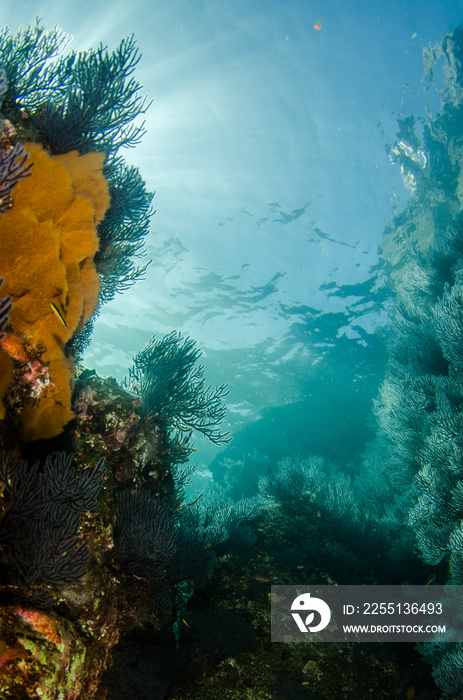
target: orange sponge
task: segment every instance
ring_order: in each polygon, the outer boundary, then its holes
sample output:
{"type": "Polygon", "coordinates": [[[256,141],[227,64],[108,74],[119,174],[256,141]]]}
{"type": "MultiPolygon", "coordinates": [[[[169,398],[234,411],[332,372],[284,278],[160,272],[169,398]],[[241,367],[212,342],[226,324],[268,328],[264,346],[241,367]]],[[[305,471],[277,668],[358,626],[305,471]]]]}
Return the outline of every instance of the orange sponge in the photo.
{"type": "Polygon", "coordinates": [[[26,148],[33,164],[30,177],[19,182],[13,190],[13,208],[0,216],[0,276],[5,278],[1,295],[11,295],[13,301],[10,322],[12,332],[24,339],[26,346],[45,349],[40,361],[47,363],[52,389],[38,401],[29,401],[21,414],[23,439],[27,441],[52,437],[60,433],[67,422],[74,417],[70,405],[74,370],[72,360],[65,355],[64,346],[92,315],[98,305],[99,281],[93,260],[98,248],[97,224],[102,220],[109,205],[108,185],[102,173],[105,153],[90,153],[82,156],[75,151],[59,156],[50,156],[39,144],[27,143],[26,148]]]}

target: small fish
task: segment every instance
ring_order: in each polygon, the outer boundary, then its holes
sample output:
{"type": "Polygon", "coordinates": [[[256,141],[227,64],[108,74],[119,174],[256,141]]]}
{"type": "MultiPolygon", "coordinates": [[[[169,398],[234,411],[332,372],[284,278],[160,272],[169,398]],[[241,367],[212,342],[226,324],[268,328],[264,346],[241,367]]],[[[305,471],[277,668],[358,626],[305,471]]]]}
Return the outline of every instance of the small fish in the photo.
{"type": "Polygon", "coordinates": [[[50,305],[52,310],[62,325],[67,328],[67,324],[64,317],[62,312],[61,311],[54,302],[50,302],[50,305]]]}
{"type": "Polygon", "coordinates": [[[405,696],[406,700],[411,700],[415,697],[416,691],[416,689],[414,685],[413,685],[408,688],[408,689],[405,696]]]}
{"type": "Polygon", "coordinates": [[[189,629],[190,627],[190,626],[183,617],[182,620],[182,621],[189,629]]]}
{"type": "Polygon", "coordinates": [[[432,574],[430,578],[426,581],[425,585],[428,586],[432,584],[436,580],[437,576],[437,574],[435,573],[433,574],[432,574]]]}
{"type": "Polygon", "coordinates": [[[266,582],[264,583],[270,582],[271,579],[265,574],[261,572],[257,572],[255,573],[250,575],[250,578],[257,581],[262,582],[266,582]]]}
{"type": "Polygon", "coordinates": [[[320,31],[322,29],[322,25],[321,22],[319,22],[315,24],[314,27],[315,30],[320,31]]]}

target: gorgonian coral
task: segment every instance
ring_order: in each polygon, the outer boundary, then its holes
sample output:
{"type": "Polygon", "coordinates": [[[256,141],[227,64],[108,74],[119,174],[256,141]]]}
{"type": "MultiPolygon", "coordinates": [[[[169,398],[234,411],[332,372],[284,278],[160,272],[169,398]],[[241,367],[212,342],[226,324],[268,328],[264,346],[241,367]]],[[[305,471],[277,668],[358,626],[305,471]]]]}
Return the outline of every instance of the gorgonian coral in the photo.
{"type": "Polygon", "coordinates": [[[12,205],[11,193],[14,187],[20,179],[30,175],[31,163],[27,163],[29,155],[23,145],[18,142],[13,145],[15,146],[0,147],[0,213],[6,212],[12,205]]]}
{"type": "MultiPolygon", "coordinates": [[[[463,583],[463,439],[463,364],[462,360],[463,342],[463,223],[461,215],[463,196],[461,173],[462,131],[458,128],[463,116],[463,27],[458,27],[438,45],[425,50],[425,80],[440,96],[442,102],[435,116],[428,110],[426,119],[410,116],[401,120],[398,142],[392,150],[414,192],[406,209],[394,218],[386,228],[380,243],[385,262],[391,269],[395,303],[394,319],[389,330],[389,359],[375,411],[378,424],[378,438],[367,450],[362,479],[372,508],[376,510],[380,529],[389,537],[387,556],[396,570],[402,561],[408,568],[407,580],[416,575],[414,553],[417,549],[425,563],[433,567],[439,580],[447,580],[455,588],[463,583]],[[434,80],[435,72],[442,69],[443,80],[434,80]]],[[[447,697],[463,697],[463,643],[445,644],[444,639],[452,640],[453,631],[448,627],[443,640],[422,645],[423,655],[433,664],[435,680],[447,697]]],[[[458,626],[458,613],[449,617],[458,626]]]]}
{"type": "MultiPolygon", "coordinates": [[[[5,329],[9,322],[9,313],[12,308],[12,302],[10,296],[0,297],[0,341],[5,337],[5,329]]],[[[3,283],[3,280],[1,277],[0,282],[0,289],[3,283]]]]}
{"type": "MultiPolygon", "coordinates": [[[[73,52],[61,59],[55,66],[55,71],[68,77],[62,81],[58,95],[52,101],[48,100],[42,108],[31,113],[31,118],[45,136],[53,153],[57,154],[76,149],[83,153],[96,150],[109,152],[113,158],[120,146],[131,147],[139,143],[144,131],[143,125],[134,125],[134,119],[147,111],[150,102],[140,95],[140,84],[132,76],[140,57],[133,35],[123,40],[114,52],[110,53],[103,46],[77,53],[73,52]]],[[[21,101],[23,106],[30,109],[29,97],[23,94],[21,101]]]]}
{"type": "Polygon", "coordinates": [[[8,83],[5,70],[1,68],[0,69],[0,100],[2,100],[4,95],[6,92],[8,88],[8,83]]]}
{"type": "Polygon", "coordinates": [[[177,533],[176,550],[169,564],[168,573],[169,578],[177,584],[180,582],[189,582],[196,588],[200,588],[206,586],[217,559],[212,543],[207,538],[206,533],[195,530],[193,528],[184,526],[181,524],[177,533]]]}
{"type": "Polygon", "coordinates": [[[123,569],[136,576],[150,578],[162,578],[166,568],[175,551],[176,545],[176,522],[167,501],[161,499],[144,490],[139,490],[135,493],[125,490],[117,495],[115,535],[115,558],[123,569]]]}
{"type": "MultiPolygon", "coordinates": [[[[12,205],[11,193],[14,187],[20,179],[30,175],[31,163],[27,162],[29,155],[23,145],[18,142],[14,142],[16,132],[9,121],[5,119],[2,122],[2,127],[0,137],[0,214],[8,210],[12,205]]],[[[8,84],[5,70],[0,68],[0,102],[8,88],[8,84]]]]}
{"type": "MultiPolygon", "coordinates": [[[[76,149],[81,155],[95,151],[105,154],[104,174],[110,186],[111,209],[99,228],[100,245],[96,263],[101,279],[100,300],[103,304],[143,275],[146,266],[139,266],[133,261],[143,255],[144,238],[148,231],[153,194],[147,192],[145,185],[136,168],[127,166],[117,153],[121,147],[131,147],[139,142],[144,133],[144,125],[138,118],[149,108],[149,101],[141,95],[141,86],[133,75],[140,56],[133,37],[122,40],[116,50],[109,52],[103,46],[83,52],[63,53],[71,38],[57,27],[47,32],[38,22],[35,27],[21,28],[16,36],[12,36],[6,27],[0,34],[0,63],[4,68],[8,83],[4,94],[3,113],[17,127],[20,139],[39,141],[53,154],[60,155],[76,149]]],[[[84,346],[91,327],[74,342],[74,352],[84,346]]]]}
{"type": "Polygon", "coordinates": [[[149,263],[139,266],[138,261],[145,256],[144,240],[149,231],[152,216],[154,212],[151,205],[154,195],[147,191],[145,183],[137,168],[126,165],[120,157],[112,163],[105,166],[105,174],[108,180],[111,205],[104,219],[99,226],[98,231],[100,247],[95,257],[95,262],[101,278],[100,302],[104,303],[112,299],[116,292],[122,292],[129,288],[136,280],[143,276],[149,263]]]}
{"type": "Polygon", "coordinates": [[[47,458],[43,467],[37,462],[30,466],[14,453],[2,454],[0,458],[0,481],[3,486],[3,497],[8,496],[7,508],[0,523],[0,542],[9,575],[17,584],[28,584],[35,581],[59,586],[79,579],[83,576],[88,555],[87,545],[79,539],[79,531],[82,515],[96,508],[98,495],[102,486],[102,479],[106,471],[102,459],[95,467],[78,475],[72,465],[73,456],[63,452],[47,458]]]}
{"type": "Polygon", "coordinates": [[[126,381],[127,386],[142,397],[141,414],[158,416],[168,421],[169,426],[183,433],[198,431],[215,444],[227,443],[231,440],[228,433],[221,432],[219,425],[227,412],[223,400],[228,393],[225,383],[215,388],[205,386],[204,367],[196,363],[202,352],[197,349],[194,341],[189,338],[182,338],[180,334],[174,331],[160,340],[153,337],[144,349],[135,357],[133,366],[126,381]]]}

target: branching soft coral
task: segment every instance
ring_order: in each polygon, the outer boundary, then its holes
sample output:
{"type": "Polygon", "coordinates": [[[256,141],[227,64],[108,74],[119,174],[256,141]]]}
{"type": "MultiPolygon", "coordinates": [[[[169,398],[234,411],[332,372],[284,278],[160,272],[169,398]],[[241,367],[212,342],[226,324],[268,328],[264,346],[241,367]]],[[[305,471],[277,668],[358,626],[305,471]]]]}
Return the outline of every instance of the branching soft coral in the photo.
{"type": "MultiPolygon", "coordinates": [[[[72,380],[74,372],[72,360],[66,356],[64,349],[66,344],[84,325],[96,309],[100,285],[94,262],[94,256],[98,249],[97,225],[102,219],[109,204],[108,186],[101,171],[105,157],[104,153],[91,153],[81,156],[75,151],[58,156],[50,156],[39,144],[25,144],[33,163],[32,176],[19,182],[14,191],[14,207],[0,217],[0,274],[5,277],[4,291],[11,296],[14,305],[10,315],[11,332],[22,339],[26,352],[39,353],[41,362],[47,364],[54,389],[37,401],[27,401],[21,414],[23,438],[28,441],[56,436],[73,416],[70,405],[72,380]],[[62,311],[63,323],[53,308],[62,311]]],[[[13,360],[2,352],[0,356],[1,370],[13,381],[13,360]]]]}
{"type": "Polygon", "coordinates": [[[226,413],[226,407],[223,399],[229,394],[225,384],[214,388],[205,386],[204,367],[196,363],[202,352],[196,348],[194,341],[189,338],[183,338],[174,331],[160,340],[153,336],[145,348],[135,358],[126,383],[129,388],[142,396],[141,415],[161,416],[173,427],[185,435],[196,429],[216,445],[231,441],[229,433],[223,433],[219,426],[226,413]]]}
{"type": "MultiPolygon", "coordinates": [[[[82,52],[63,53],[71,38],[57,26],[47,32],[38,20],[35,27],[22,27],[15,36],[6,27],[0,34],[0,98],[3,97],[2,115],[17,128],[19,141],[39,141],[53,155],[64,154],[75,149],[81,153],[104,152],[107,156],[103,172],[110,186],[111,209],[99,228],[100,250],[95,262],[101,278],[100,303],[104,303],[145,275],[146,265],[139,265],[139,258],[145,253],[144,242],[153,212],[151,205],[153,194],[149,193],[137,169],[126,165],[118,150],[138,144],[145,131],[141,117],[148,109],[150,101],[141,95],[141,87],[134,74],[140,55],[133,37],[124,38],[115,50],[109,52],[102,46],[82,52]]],[[[87,327],[85,334],[75,338],[73,345],[75,351],[82,351],[92,330],[87,327]]]]}

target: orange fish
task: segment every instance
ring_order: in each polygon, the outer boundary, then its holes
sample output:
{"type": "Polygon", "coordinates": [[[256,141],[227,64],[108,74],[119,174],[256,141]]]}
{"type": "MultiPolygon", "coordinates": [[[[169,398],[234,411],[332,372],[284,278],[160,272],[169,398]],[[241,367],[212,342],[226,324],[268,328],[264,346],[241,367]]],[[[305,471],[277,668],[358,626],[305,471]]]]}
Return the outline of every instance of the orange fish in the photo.
{"type": "Polygon", "coordinates": [[[314,27],[315,30],[320,31],[322,29],[322,25],[321,22],[319,22],[315,24],[314,27]]]}
{"type": "Polygon", "coordinates": [[[49,617],[37,611],[24,609],[17,607],[12,612],[19,617],[31,627],[35,631],[41,634],[47,640],[55,644],[60,644],[61,641],[57,626],[55,621],[49,617]]]}
{"type": "Polygon", "coordinates": [[[29,358],[24,348],[24,345],[21,339],[17,336],[11,333],[6,333],[5,337],[0,340],[0,346],[11,358],[20,362],[28,362],[29,358]]]}
{"type": "Polygon", "coordinates": [[[251,574],[250,577],[252,579],[261,582],[270,582],[271,579],[265,574],[261,572],[256,572],[258,573],[251,574]]]}

